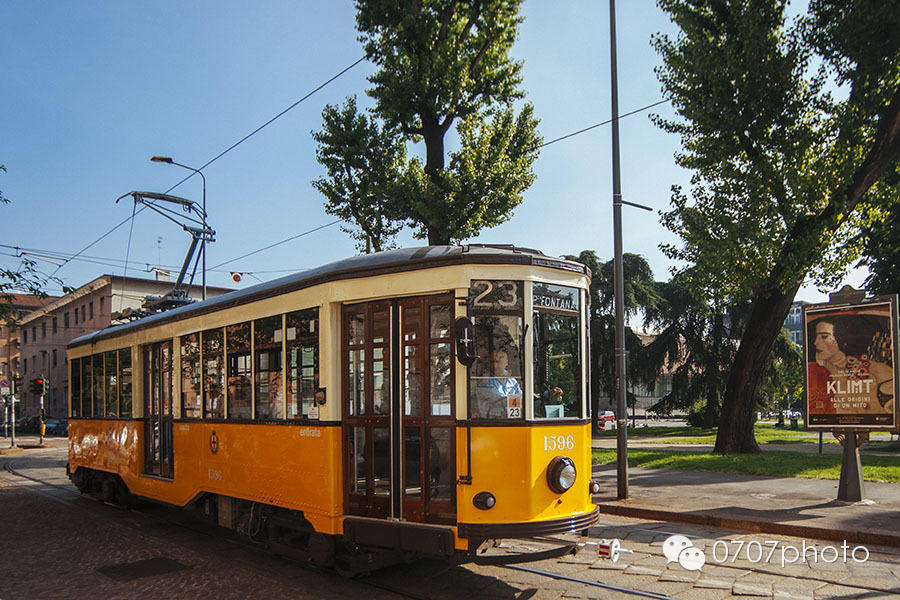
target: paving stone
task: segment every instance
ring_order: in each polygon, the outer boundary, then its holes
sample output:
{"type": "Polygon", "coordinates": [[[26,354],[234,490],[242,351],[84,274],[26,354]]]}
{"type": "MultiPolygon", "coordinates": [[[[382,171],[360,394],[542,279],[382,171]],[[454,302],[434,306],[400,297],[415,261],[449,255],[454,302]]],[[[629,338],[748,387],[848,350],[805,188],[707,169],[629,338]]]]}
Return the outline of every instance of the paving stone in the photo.
{"type": "Polygon", "coordinates": [[[739,596],[769,597],[773,596],[773,584],[759,581],[748,581],[736,580],[732,588],[733,594],[739,596]]]}
{"type": "Polygon", "coordinates": [[[709,589],[715,589],[732,590],[734,583],[734,579],[718,578],[705,576],[701,576],[694,584],[694,588],[709,589]]]}
{"type": "Polygon", "coordinates": [[[694,583],[702,574],[698,571],[689,571],[680,568],[676,569],[668,568],[659,576],[659,581],[672,582],[683,582],[694,583]]]}
{"type": "Polygon", "coordinates": [[[732,598],[730,586],[728,589],[701,589],[695,588],[678,593],[673,596],[679,600],[724,600],[722,599],[732,598]]]}
{"type": "MultiPolygon", "coordinates": [[[[856,598],[862,598],[869,600],[875,595],[870,595],[872,591],[862,588],[830,584],[821,587],[815,590],[814,597],[817,600],[856,598]]],[[[893,594],[892,596],[885,596],[896,598],[893,594]]]]}

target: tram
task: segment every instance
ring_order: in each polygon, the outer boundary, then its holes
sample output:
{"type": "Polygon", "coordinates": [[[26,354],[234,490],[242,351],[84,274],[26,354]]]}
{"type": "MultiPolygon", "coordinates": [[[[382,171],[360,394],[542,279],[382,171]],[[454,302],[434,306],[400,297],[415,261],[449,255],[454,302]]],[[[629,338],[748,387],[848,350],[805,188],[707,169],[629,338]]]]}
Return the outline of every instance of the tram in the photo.
{"type": "MultiPolygon", "coordinates": [[[[590,497],[599,489],[591,479],[587,322],[589,271],[583,265],[514,246],[465,245],[399,249],[351,258],[76,338],[68,345],[70,405],[67,473],[79,490],[110,502],[126,503],[138,498],[188,508],[288,556],[353,573],[426,555],[454,562],[478,561],[497,540],[586,532],[600,516],[590,497]]],[[[496,562],[546,557],[545,553],[505,555],[496,562]]]]}

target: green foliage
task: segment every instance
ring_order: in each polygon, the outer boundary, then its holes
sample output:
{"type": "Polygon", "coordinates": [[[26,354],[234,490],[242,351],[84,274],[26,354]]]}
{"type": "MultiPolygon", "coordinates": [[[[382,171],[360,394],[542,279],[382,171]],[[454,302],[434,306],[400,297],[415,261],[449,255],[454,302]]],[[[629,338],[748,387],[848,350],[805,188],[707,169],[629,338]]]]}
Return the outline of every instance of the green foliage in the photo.
{"type": "Polygon", "coordinates": [[[326,166],[327,176],[314,184],[328,198],[327,211],[358,225],[357,238],[378,235],[379,248],[406,225],[413,227],[415,237],[428,239],[429,244],[445,244],[470,237],[509,218],[534,178],[532,167],[541,140],[531,105],[515,110],[514,103],[525,96],[521,89],[521,64],[508,56],[522,19],[519,13],[520,0],[494,0],[473,3],[439,0],[400,3],[383,0],[357,0],[357,28],[367,56],[379,69],[369,80],[375,86],[366,92],[376,103],[369,116],[359,115],[352,99],[342,111],[328,105],[323,113],[323,130],[314,134],[319,160],[326,166]],[[456,123],[460,149],[446,157],[445,137],[456,123]],[[405,150],[422,142],[425,160],[406,156],[405,150]],[[357,172],[361,168],[368,169],[364,177],[357,172]],[[352,177],[344,166],[356,170],[352,177]]]}
{"type": "MultiPolygon", "coordinates": [[[[788,25],[784,15],[785,1],[758,0],[747,2],[661,0],[661,6],[681,28],[679,37],[658,36],[653,40],[665,63],[656,71],[681,118],[673,121],[656,120],[664,130],[681,135],[683,151],[676,157],[678,164],[695,171],[690,194],[674,189],[672,210],[664,216],[664,224],[683,238],[683,247],[666,246],[667,255],[693,264],[696,285],[710,295],[731,302],[747,299],[768,288],[790,289],[811,272],[820,287],[834,286],[861,249],[853,234],[869,215],[855,207],[884,171],[872,174],[867,186],[848,198],[848,187],[874,144],[877,127],[900,81],[898,2],[843,2],[836,0],[812,1],[808,17],[788,25]],[[850,86],[850,95],[842,102],[832,98],[830,77],[850,86]],[[886,34],[875,42],[867,26],[882,21],[874,30],[886,34]],[[810,66],[821,57],[827,61],[813,73],[810,66]]],[[[896,151],[891,150],[888,162],[896,164],[896,151]]],[[[872,200],[881,190],[872,190],[872,200]]]]}
{"type": "MultiPolygon", "coordinates": [[[[867,266],[870,273],[865,282],[865,288],[873,294],[893,294],[900,293],[900,203],[895,203],[886,210],[879,219],[872,221],[861,233],[864,244],[864,257],[860,264],[867,266]]],[[[897,186],[900,182],[900,176],[895,176],[890,184],[897,186]]]]}
{"type": "Polygon", "coordinates": [[[376,252],[385,249],[402,227],[393,219],[397,214],[396,193],[398,174],[405,162],[405,148],[393,132],[381,128],[375,120],[358,112],[355,97],[350,97],[342,108],[327,105],[323,111],[324,128],[312,135],[317,144],[317,159],[326,169],[328,176],[314,181],[313,186],[327,198],[325,208],[327,213],[356,224],[357,229],[348,231],[357,240],[359,249],[365,249],[368,240],[376,252]]]}

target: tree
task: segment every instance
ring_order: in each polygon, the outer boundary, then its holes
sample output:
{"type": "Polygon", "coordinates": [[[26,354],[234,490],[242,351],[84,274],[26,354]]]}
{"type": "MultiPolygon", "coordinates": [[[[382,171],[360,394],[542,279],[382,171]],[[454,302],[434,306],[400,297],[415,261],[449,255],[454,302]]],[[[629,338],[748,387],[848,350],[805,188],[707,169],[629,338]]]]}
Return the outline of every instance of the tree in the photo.
{"type": "MultiPolygon", "coordinates": [[[[564,257],[587,265],[592,274],[589,292],[590,296],[590,363],[589,368],[592,414],[597,414],[599,410],[599,398],[603,395],[613,398],[615,391],[615,333],[613,259],[601,264],[594,251],[584,250],[578,256],[570,255],[564,257]]],[[[623,256],[626,318],[635,318],[638,314],[655,308],[658,299],[653,283],[652,271],[644,257],[626,252],[623,256]]],[[[649,384],[655,379],[647,379],[644,374],[651,372],[643,362],[644,348],[639,337],[627,326],[625,332],[626,342],[628,381],[649,384]]],[[[633,404],[633,392],[630,399],[633,404]]]]}
{"type": "Polygon", "coordinates": [[[663,223],[682,238],[684,245],[663,247],[669,256],[690,264],[689,285],[722,306],[751,302],[746,326],[727,380],[715,450],[720,453],[759,452],[752,426],[757,396],[770,354],[797,289],[809,275],[821,288],[833,286],[859,252],[859,243],[853,243],[855,231],[881,207],[897,200],[898,190],[887,185],[885,175],[896,172],[900,142],[900,0],[810,0],[807,16],[788,24],[784,15],[786,0],[658,0],[681,30],[676,37],[657,35],[653,41],[664,62],[656,72],[679,117],[673,120],[656,119],[661,128],[681,136],[683,151],[676,155],[676,163],[694,171],[689,195],[677,187],[673,191],[673,209],[664,215],[663,223]]]}
{"type": "Polygon", "coordinates": [[[317,144],[317,160],[327,169],[328,177],[315,180],[313,184],[326,198],[326,212],[356,225],[359,230],[346,230],[359,241],[359,249],[364,249],[370,244],[376,252],[385,249],[402,227],[395,220],[397,215],[393,200],[397,182],[383,175],[387,173],[395,173],[405,161],[405,147],[392,131],[381,128],[375,120],[357,112],[355,98],[349,98],[342,109],[327,105],[323,112],[324,129],[312,135],[317,144]]]}
{"type": "Polygon", "coordinates": [[[737,308],[708,306],[703,299],[694,294],[690,286],[683,283],[686,276],[682,274],[667,282],[656,283],[660,300],[655,308],[646,312],[646,324],[661,329],[654,340],[647,346],[645,363],[652,373],[644,377],[657,377],[665,367],[672,372],[672,389],[653,408],[669,414],[673,409],[689,410],[699,403],[703,404],[702,427],[715,427],[719,421],[723,390],[729,365],[733,362],[737,347],[736,341],[743,326],[742,311],[737,308]]]}
{"type": "Polygon", "coordinates": [[[521,64],[508,56],[522,18],[519,14],[520,0],[489,0],[461,3],[455,0],[423,0],[399,3],[380,0],[357,0],[357,27],[368,58],[380,68],[369,80],[375,86],[366,92],[376,103],[369,116],[359,115],[353,98],[342,109],[325,106],[323,130],[315,135],[319,157],[328,170],[327,179],[317,181],[315,186],[327,196],[330,213],[354,220],[364,236],[374,229],[371,214],[383,214],[383,233],[389,237],[405,224],[415,228],[414,235],[436,246],[476,235],[483,229],[507,220],[534,179],[532,167],[540,140],[532,107],[526,103],[518,112],[513,104],[525,96],[519,88],[521,64]],[[455,124],[460,148],[447,156],[444,140],[455,124]],[[404,147],[423,141],[425,160],[405,156],[404,147]],[[354,174],[364,165],[374,167],[365,182],[354,174]],[[366,185],[347,185],[349,177],[366,185]]]}

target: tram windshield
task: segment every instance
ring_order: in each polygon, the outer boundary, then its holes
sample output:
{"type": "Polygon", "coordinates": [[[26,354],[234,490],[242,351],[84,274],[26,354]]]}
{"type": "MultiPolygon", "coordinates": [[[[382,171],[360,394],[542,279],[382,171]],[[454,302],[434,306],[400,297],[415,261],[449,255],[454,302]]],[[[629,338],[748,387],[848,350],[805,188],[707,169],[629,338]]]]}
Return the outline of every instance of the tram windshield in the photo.
{"type": "Polygon", "coordinates": [[[581,417],[582,413],[580,298],[578,289],[561,286],[535,283],[533,297],[533,353],[534,417],[538,419],[581,417]]]}

